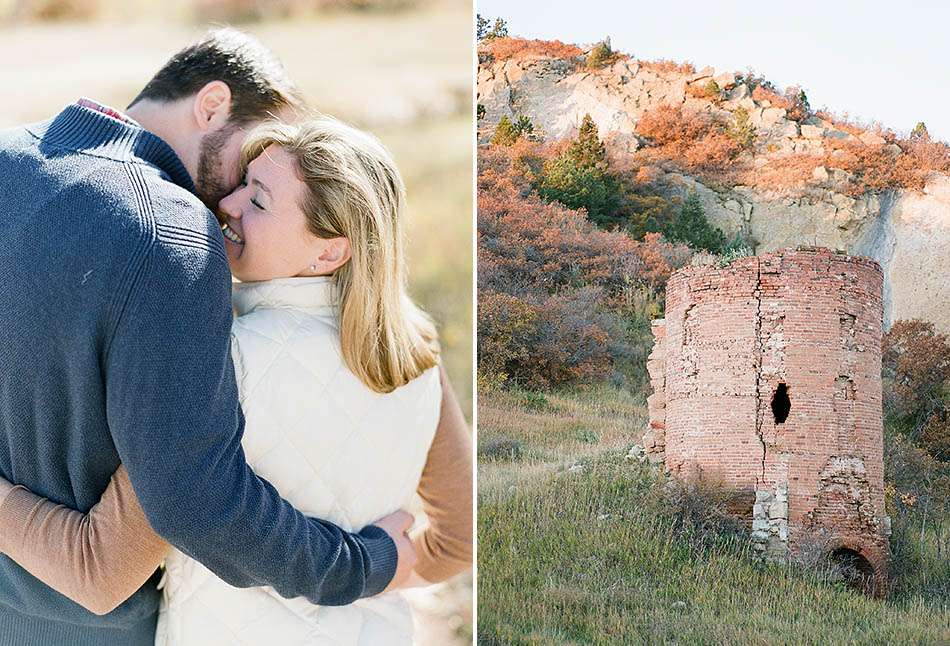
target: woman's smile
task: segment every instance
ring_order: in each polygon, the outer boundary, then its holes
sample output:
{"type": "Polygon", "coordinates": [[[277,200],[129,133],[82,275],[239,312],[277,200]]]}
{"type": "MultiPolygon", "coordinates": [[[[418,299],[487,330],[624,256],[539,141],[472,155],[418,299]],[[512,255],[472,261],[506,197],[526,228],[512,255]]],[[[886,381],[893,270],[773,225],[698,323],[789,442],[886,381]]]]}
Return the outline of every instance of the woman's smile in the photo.
{"type": "Polygon", "coordinates": [[[240,245],[244,245],[244,240],[232,226],[226,221],[222,226],[222,231],[225,238],[235,244],[240,245]]]}

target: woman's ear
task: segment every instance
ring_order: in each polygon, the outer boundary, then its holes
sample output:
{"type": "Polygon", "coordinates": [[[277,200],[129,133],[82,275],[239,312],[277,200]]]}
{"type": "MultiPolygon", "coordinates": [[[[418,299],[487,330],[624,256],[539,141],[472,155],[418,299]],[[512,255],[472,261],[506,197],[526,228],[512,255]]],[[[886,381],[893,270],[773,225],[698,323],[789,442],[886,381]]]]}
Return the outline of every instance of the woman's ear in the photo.
{"type": "Polygon", "coordinates": [[[199,130],[205,132],[213,131],[225,126],[230,117],[231,93],[229,86],[221,81],[211,81],[201,88],[195,97],[193,105],[193,113],[199,130]]]}
{"type": "Polygon", "coordinates": [[[337,238],[322,239],[318,258],[308,268],[313,275],[330,275],[351,259],[351,251],[348,239],[342,236],[337,238]]]}

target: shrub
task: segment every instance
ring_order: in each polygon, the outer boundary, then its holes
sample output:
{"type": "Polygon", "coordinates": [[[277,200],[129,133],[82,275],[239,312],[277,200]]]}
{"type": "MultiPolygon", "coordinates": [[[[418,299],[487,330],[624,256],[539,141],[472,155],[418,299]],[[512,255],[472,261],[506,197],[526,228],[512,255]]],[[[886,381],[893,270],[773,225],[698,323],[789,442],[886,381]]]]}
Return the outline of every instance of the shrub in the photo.
{"type": "Polygon", "coordinates": [[[485,117],[486,109],[484,105],[480,103],[477,104],[476,112],[477,120],[481,121],[480,120],[485,117]]]}
{"type": "Polygon", "coordinates": [[[519,115],[514,123],[507,116],[503,116],[497,125],[491,140],[492,145],[511,146],[523,136],[532,133],[534,129],[533,125],[528,117],[524,115],[519,115]]]}
{"type": "Polygon", "coordinates": [[[920,320],[897,320],[882,339],[882,369],[885,397],[885,411],[890,417],[914,419],[918,428],[935,412],[943,408],[950,374],[950,345],[946,335],[936,332],[933,323],[920,320]]]}
{"type": "MultiPolygon", "coordinates": [[[[620,381],[641,379],[642,364],[649,347],[649,320],[661,311],[656,298],[673,270],[688,261],[688,249],[663,242],[659,234],[647,234],[641,243],[622,231],[601,231],[579,211],[570,209],[557,202],[545,203],[522,175],[559,148],[558,158],[571,148],[520,142],[510,148],[490,147],[480,150],[478,162],[478,350],[480,383],[507,387],[541,388],[617,376],[620,381]]],[[[590,152],[590,147],[576,146],[575,153],[590,152]]]]}
{"type": "Polygon", "coordinates": [[[479,41],[485,38],[488,32],[488,26],[490,23],[488,19],[484,18],[481,14],[476,14],[476,37],[479,41]]]}
{"type": "Polygon", "coordinates": [[[478,327],[477,348],[479,372],[502,386],[511,376],[511,370],[530,361],[535,334],[534,328],[536,312],[529,304],[514,296],[489,290],[479,290],[478,299],[478,327]]]}
{"type": "Polygon", "coordinates": [[[746,149],[750,148],[754,145],[756,138],[756,131],[755,126],[751,123],[748,111],[744,108],[739,107],[733,113],[733,122],[728,131],[729,135],[736,144],[742,148],[746,149]]]}
{"type": "Polygon", "coordinates": [[[603,228],[625,224],[626,218],[620,209],[622,202],[621,184],[607,170],[608,165],[605,147],[599,138],[597,128],[589,114],[584,116],[578,136],[561,155],[545,164],[538,186],[538,192],[546,200],[555,200],[573,209],[584,208],[591,220],[603,228]]]}
{"type": "Polygon", "coordinates": [[[494,145],[510,146],[517,141],[519,134],[514,125],[507,115],[504,115],[497,124],[493,135],[490,142],[494,145]]]}
{"type": "Polygon", "coordinates": [[[786,90],[785,97],[787,101],[786,112],[787,118],[799,122],[810,116],[812,112],[807,96],[804,90],[796,86],[792,86],[786,90]]]}
{"type": "Polygon", "coordinates": [[[704,93],[706,97],[716,100],[720,99],[722,95],[722,91],[718,84],[715,80],[711,79],[704,85],[704,93]]]}
{"type": "Polygon", "coordinates": [[[909,137],[911,141],[930,141],[930,135],[924,122],[918,122],[911,132],[909,137]]]}
{"type": "Polygon", "coordinates": [[[936,459],[946,462],[950,462],[950,416],[945,408],[930,416],[921,431],[919,442],[920,446],[936,459]]]}
{"type": "Polygon", "coordinates": [[[743,237],[741,233],[737,233],[731,242],[724,247],[717,262],[717,267],[722,268],[727,266],[737,259],[754,255],[752,245],[743,237]]]}
{"type": "Polygon", "coordinates": [[[614,60],[615,54],[612,50],[609,44],[609,38],[594,46],[587,56],[586,64],[588,68],[595,69],[600,68],[605,66],[614,60]]]}
{"type": "Polygon", "coordinates": [[[890,594],[894,598],[913,595],[923,595],[938,602],[950,603],[950,526],[946,523],[950,515],[950,464],[935,459],[926,451],[916,446],[900,432],[886,426],[884,453],[886,510],[891,519],[892,531],[890,539],[892,584],[890,594]]]}
{"type": "Polygon", "coordinates": [[[515,130],[518,132],[519,136],[526,135],[533,133],[534,127],[529,118],[525,115],[519,115],[514,125],[515,130]]]}
{"type": "Polygon", "coordinates": [[[679,63],[671,60],[662,59],[651,61],[640,60],[636,62],[643,68],[654,72],[661,73],[694,74],[696,72],[695,67],[692,63],[688,62],[679,63]]]}
{"type": "Polygon", "coordinates": [[[478,444],[478,461],[518,461],[522,458],[523,450],[522,442],[516,439],[505,437],[479,439],[478,444]]]}
{"type": "Polygon", "coordinates": [[[500,38],[507,38],[508,34],[507,23],[503,18],[499,17],[495,20],[493,27],[484,34],[483,38],[488,40],[500,38]]]}
{"type": "Polygon", "coordinates": [[[601,227],[609,228],[624,223],[619,213],[620,201],[620,186],[613,177],[596,167],[580,167],[575,165],[569,156],[565,155],[550,162],[545,166],[541,182],[538,186],[538,192],[546,200],[554,200],[574,209],[585,209],[590,220],[601,227]]]}
{"type": "Polygon", "coordinates": [[[723,232],[709,224],[700,200],[695,193],[691,193],[683,202],[679,215],[663,229],[664,236],[672,242],[682,242],[694,249],[701,249],[720,254],[726,243],[723,232]]]}
{"type": "Polygon", "coordinates": [[[711,172],[729,168],[732,161],[742,151],[742,147],[726,133],[726,129],[705,113],[685,111],[682,106],[662,105],[643,114],[636,127],[637,134],[650,140],[653,146],[645,151],[648,160],[663,160],[672,162],[688,171],[711,172]]]}
{"type": "Polygon", "coordinates": [[[884,409],[887,421],[935,459],[950,461],[950,349],[947,336],[936,332],[932,323],[918,320],[902,320],[895,323],[884,337],[882,343],[882,372],[884,392],[884,409]]]}
{"type": "Polygon", "coordinates": [[[506,38],[488,39],[479,44],[479,52],[488,56],[497,61],[502,61],[531,55],[557,59],[571,59],[581,56],[583,53],[581,49],[573,45],[564,44],[560,41],[530,40],[518,38],[506,38]]]}

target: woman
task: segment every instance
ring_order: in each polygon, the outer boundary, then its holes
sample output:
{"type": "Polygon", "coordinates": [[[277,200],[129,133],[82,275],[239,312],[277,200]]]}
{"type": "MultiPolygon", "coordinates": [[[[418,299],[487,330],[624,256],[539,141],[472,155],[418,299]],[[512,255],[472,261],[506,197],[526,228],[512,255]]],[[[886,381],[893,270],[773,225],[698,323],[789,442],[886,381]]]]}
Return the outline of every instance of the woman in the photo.
{"type": "MultiPolygon", "coordinates": [[[[441,395],[438,343],[432,322],[408,299],[402,234],[405,189],[391,156],[375,138],[331,119],[319,118],[296,125],[269,123],[251,133],[243,151],[244,182],[218,204],[229,262],[235,278],[232,352],[246,425],[243,443],[249,464],[299,510],[354,531],[391,511],[406,507],[418,489],[431,522],[413,536],[420,557],[411,580],[418,585],[443,580],[471,563],[471,474],[469,437],[436,437],[441,395]]],[[[0,549],[46,583],[95,612],[107,613],[143,584],[164,558],[164,599],[156,639],[157,644],[390,644],[411,642],[412,616],[399,594],[385,594],[344,607],[317,607],[302,599],[284,599],[268,588],[233,589],[196,561],[169,546],[151,530],[122,467],[118,469],[99,504],[86,514],[55,505],[21,487],[4,486],[0,514],[0,549]]]]}

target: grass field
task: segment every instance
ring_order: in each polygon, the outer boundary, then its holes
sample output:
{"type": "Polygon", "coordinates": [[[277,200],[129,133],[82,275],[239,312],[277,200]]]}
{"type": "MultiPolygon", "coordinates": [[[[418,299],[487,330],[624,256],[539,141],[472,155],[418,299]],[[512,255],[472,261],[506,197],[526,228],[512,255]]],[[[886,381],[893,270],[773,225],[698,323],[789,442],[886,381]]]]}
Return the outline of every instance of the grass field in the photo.
{"type": "MultiPolygon", "coordinates": [[[[410,210],[409,245],[411,292],[439,323],[445,363],[468,420],[472,419],[472,173],[473,155],[471,93],[471,6],[463,2],[445,2],[399,12],[332,13],[303,20],[264,21],[241,26],[274,50],[314,107],[374,132],[392,151],[406,180],[410,210]]],[[[184,2],[149,2],[134,3],[147,11],[127,23],[104,21],[0,26],[0,86],[7,88],[10,99],[0,106],[0,128],[50,117],[81,95],[124,108],[167,57],[207,28],[182,19],[184,2]]],[[[418,622],[419,643],[441,645],[471,641],[471,577],[465,574],[448,584],[412,593],[418,622]]],[[[101,0],[107,18],[129,8],[114,0],[101,0]]],[[[0,16],[8,8],[0,3],[0,16]]]]}
{"type": "Polygon", "coordinates": [[[755,563],[746,541],[727,532],[699,532],[665,501],[652,470],[625,456],[637,440],[647,414],[639,396],[602,386],[586,392],[538,393],[481,392],[479,399],[479,644],[518,644],[950,644],[950,610],[944,601],[911,594],[890,602],[872,600],[821,578],[819,573],[755,563]]]}

